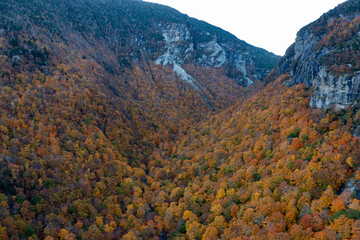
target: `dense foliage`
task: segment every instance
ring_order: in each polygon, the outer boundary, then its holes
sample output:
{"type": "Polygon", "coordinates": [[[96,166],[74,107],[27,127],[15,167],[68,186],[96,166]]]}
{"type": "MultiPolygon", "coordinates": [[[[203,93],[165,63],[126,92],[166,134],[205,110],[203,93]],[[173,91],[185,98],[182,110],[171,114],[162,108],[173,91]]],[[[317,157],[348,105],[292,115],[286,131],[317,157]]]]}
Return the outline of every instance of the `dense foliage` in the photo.
{"type": "Polygon", "coordinates": [[[179,133],[179,140],[173,142],[168,136],[154,130],[154,147],[148,161],[130,159],[124,151],[138,147],[130,144],[132,136],[118,111],[111,112],[111,103],[105,101],[104,97],[89,90],[82,92],[75,88],[66,94],[60,91],[50,95],[37,94],[61,86],[64,82],[45,79],[30,91],[21,89],[19,84],[15,89],[1,87],[2,103],[9,103],[8,107],[2,105],[1,136],[2,149],[1,170],[1,229],[4,237],[41,237],[71,239],[77,237],[85,239],[122,237],[126,239],[141,238],[147,239],[162,236],[194,239],[246,237],[253,235],[260,239],[276,237],[291,238],[308,238],[316,236],[356,237],[360,207],[359,202],[350,191],[336,194],[352,175],[358,180],[359,138],[350,135],[352,121],[360,119],[359,114],[353,116],[351,110],[339,112],[319,110],[312,111],[308,107],[309,99],[308,92],[302,84],[285,90],[275,82],[246,101],[211,118],[198,126],[179,133]]]}
{"type": "MultiPolygon", "coordinates": [[[[280,84],[290,76],[284,75],[265,87],[259,84],[257,89],[244,89],[228,78],[226,67],[214,69],[190,64],[182,66],[201,83],[198,90],[181,80],[170,68],[153,64],[152,49],[161,48],[160,35],[140,23],[144,21],[182,21],[185,16],[167,8],[138,1],[18,1],[11,0],[0,3],[0,239],[248,239],[324,239],[359,238],[360,204],[354,192],[343,188],[349,180],[359,181],[359,138],[352,135],[353,123],[360,121],[360,114],[349,108],[341,111],[309,109],[309,91],[303,84],[288,88],[280,84]],[[135,46],[150,42],[146,55],[135,46]],[[128,39],[138,37],[137,31],[149,33],[138,42],[128,39]],[[53,3],[62,14],[57,14],[48,7],[53,3]],[[93,11],[95,2],[102,7],[93,11]],[[108,6],[113,3],[115,11],[108,6]]],[[[190,23],[210,31],[221,31],[205,23],[191,19],[190,23]]],[[[232,39],[232,35],[222,32],[221,38],[232,39]]]]}
{"type": "MultiPolygon", "coordinates": [[[[302,84],[288,89],[283,89],[275,82],[243,103],[219,114],[191,130],[170,149],[162,149],[161,154],[156,153],[150,167],[149,172],[153,186],[157,186],[156,195],[164,195],[164,202],[156,209],[163,214],[164,228],[171,226],[177,230],[170,230],[171,236],[208,239],[232,239],[236,237],[247,240],[251,235],[258,239],[309,239],[313,237],[317,239],[338,239],[358,236],[357,227],[360,215],[360,206],[355,194],[349,190],[341,190],[351,175],[355,175],[355,180],[359,179],[359,172],[356,168],[360,156],[359,147],[359,138],[351,136],[352,121],[359,120],[360,114],[353,116],[351,110],[336,112],[332,110],[310,110],[308,91],[302,84]],[[180,223],[184,223],[187,232],[182,232],[180,223]],[[178,215],[179,207],[183,212],[178,215]]],[[[288,77],[284,76],[277,81],[282,81],[288,77]]]]}

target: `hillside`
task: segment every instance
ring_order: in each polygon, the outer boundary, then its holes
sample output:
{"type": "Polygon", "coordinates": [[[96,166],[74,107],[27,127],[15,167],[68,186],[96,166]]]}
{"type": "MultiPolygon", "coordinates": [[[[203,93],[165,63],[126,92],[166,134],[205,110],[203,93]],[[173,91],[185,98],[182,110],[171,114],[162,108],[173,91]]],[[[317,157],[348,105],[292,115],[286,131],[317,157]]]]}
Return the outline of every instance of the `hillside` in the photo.
{"type": "Polygon", "coordinates": [[[318,109],[313,111],[308,108],[310,101],[309,89],[302,84],[287,88],[280,87],[285,80],[289,80],[289,76],[284,75],[245,102],[234,106],[202,123],[191,130],[170,148],[166,148],[152,156],[154,160],[150,163],[149,176],[156,196],[162,196],[163,200],[156,208],[162,217],[164,228],[171,232],[174,240],[185,236],[190,239],[264,239],[355,239],[359,236],[360,210],[357,185],[359,181],[359,172],[358,168],[360,153],[360,139],[351,135],[352,123],[360,120],[360,114],[353,115],[351,109],[340,112],[318,109]],[[354,175],[353,184],[347,183],[354,175]]]}
{"type": "MultiPolygon", "coordinates": [[[[11,37],[16,38],[18,33],[25,32],[32,37],[37,35],[41,43],[49,40],[55,43],[53,47],[58,48],[59,42],[69,46],[73,52],[78,51],[100,63],[106,71],[115,74],[122,72],[124,67],[130,68],[133,64],[143,66],[150,61],[157,61],[165,65],[175,63],[179,65],[193,64],[205,67],[209,66],[216,68],[223,67],[227,76],[246,86],[248,85],[247,81],[263,80],[267,74],[276,64],[279,57],[262,49],[256,48],[238,39],[226,31],[201,21],[189,17],[175,10],[165,6],[139,1],[128,0],[114,1],[87,0],[69,1],[60,1],[56,0],[46,1],[25,1],[13,0],[2,3],[2,27],[7,36],[14,30],[11,37]]],[[[22,40],[28,41],[24,35],[22,40]]],[[[21,47],[28,48],[21,43],[21,47]]]]}
{"type": "MultiPolygon", "coordinates": [[[[164,6],[131,0],[111,1],[90,0],[66,1],[54,0],[50,1],[34,0],[29,1],[11,0],[0,2],[0,73],[3,90],[3,103],[12,103],[19,108],[19,101],[25,101],[23,110],[13,111],[8,105],[3,106],[5,122],[17,117],[18,112],[31,110],[42,114],[47,111],[51,111],[50,117],[62,122],[69,120],[70,125],[75,121],[79,127],[83,123],[92,123],[103,132],[126,157],[139,162],[145,159],[151,149],[159,143],[159,136],[174,137],[179,131],[199,121],[215,111],[226,108],[243,97],[254,88],[261,87],[260,82],[276,63],[278,57],[263,50],[251,46],[220,29],[182,14],[175,10],[164,6]],[[122,135],[113,133],[116,129],[121,129],[122,135]],[[230,56],[230,51],[237,56],[230,56]],[[249,87],[252,82],[256,83],[249,87]]],[[[26,121],[34,120],[35,113],[23,112],[26,121]]]]}
{"type": "MultiPolygon", "coordinates": [[[[175,10],[164,6],[137,1],[119,1],[83,0],[75,1],[11,0],[0,2],[0,142],[2,147],[0,151],[0,196],[1,202],[0,231],[1,239],[37,239],[52,238],[71,239],[118,238],[127,232],[123,226],[130,196],[134,194],[133,187],[138,186],[142,189],[149,189],[146,169],[153,150],[172,144],[175,139],[196,123],[244,98],[261,86],[261,81],[276,63],[278,57],[263,50],[251,46],[220,29],[182,14],[175,10]],[[163,56],[168,63],[157,62],[163,56]]],[[[161,231],[149,229],[148,237],[158,237],[161,231]]],[[[147,221],[154,221],[156,214],[150,213],[146,215],[147,221]]],[[[144,205],[144,211],[153,211],[144,205]]]]}
{"type": "MultiPolygon", "coordinates": [[[[342,103],[326,100],[323,105],[314,104],[317,94],[318,72],[314,70],[314,78],[307,79],[308,66],[325,69],[335,84],[346,80],[350,90],[356,92],[358,55],[356,50],[358,25],[358,1],[347,1],[300,31],[297,43],[291,47],[270,75],[266,76],[277,63],[278,57],[244,42],[225,31],[182,14],[168,7],[135,0],[7,0],[0,3],[0,239],[277,239],[356,239],[360,237],[359,138],[354,134],[360,122],[356,93],[342,103]],[[300,38],[309,31],[317,48],[300,38]],[[318,51],[325,51],[330,56],[313,60],[318,51]]],[[[340,87],[331,90],[343,93],[344,89],[340,87]]],[[[324,93],[325,99],[331,99],[331,94],[324,93]]]]}
{"type": "Polygon", "coordinates": [[[334,104],[338,108],[345,108],[357,103],[360,98],[360,34],[360,2],[357,0],[349,0],[322,16],[316,21],[304,27],[298,32],[296,41],[293,45],[289,47],[285,55],[280,61],[278,66],[272,73],[269,78],[278,76],[285,73],[290,73],[293,77],[286,85],[294,85],[300,83],[304,83],[308,86],[313,86],[313,88],[310,105],[320,108],[327,108],[334,104]]]}

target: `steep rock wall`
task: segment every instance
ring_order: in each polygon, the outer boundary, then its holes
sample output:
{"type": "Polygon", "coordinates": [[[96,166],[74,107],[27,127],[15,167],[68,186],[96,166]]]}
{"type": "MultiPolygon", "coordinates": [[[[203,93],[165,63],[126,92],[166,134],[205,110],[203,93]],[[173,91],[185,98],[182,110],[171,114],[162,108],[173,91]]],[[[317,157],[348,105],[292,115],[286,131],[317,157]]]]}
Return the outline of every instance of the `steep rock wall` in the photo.
{"type": "Polygon", "coordinates": [[[313,87],[312,96],[310,105],[319,108],[327,108],[333,106],[337,108],[345,108],[358,103],[360,96],[360,24],[359,1],[353,1],[351,0],[341,5],[337,8],[325,14],[318,20],[301,29],[298,33],[295,43],[289,47],[285,55],[279,62],[279,64],[275,71],[277,76],[288,72],[292,78],[284,84],[289,86],[304,83],[309,87],[313,87]]]}

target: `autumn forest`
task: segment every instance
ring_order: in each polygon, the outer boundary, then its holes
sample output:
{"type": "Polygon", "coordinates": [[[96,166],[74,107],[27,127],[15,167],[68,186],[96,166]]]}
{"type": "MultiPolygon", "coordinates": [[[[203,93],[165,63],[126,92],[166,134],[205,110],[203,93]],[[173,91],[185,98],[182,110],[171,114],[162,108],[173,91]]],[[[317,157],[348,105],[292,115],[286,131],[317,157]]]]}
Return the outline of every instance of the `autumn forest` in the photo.
{"type": "MultiPolygon", "coordinates": [[[[317,108],[310,103],[315,87],[305,83],[287,84],[295,75],[275,68],[279,58],[245,43],[226,32],[203,22],[188,17],[168,7],[132,0],[64,0],[7,0],[0,3],[0,240],[38,239],[185,239],[360,239],[360,191],[357,187],[360,180],[360,140],[356,132],[360,123],[359,102],[340,109],[335,107],[317,108]],[[188,26],[194,51],[181,62],[181,69],[195,79],[191,85],[169,65],[155,64],[166,48],[170,49],[158,29],[158,25],[182,24],[188,26]],[[239,70],[237,56],[216,67],[196,62],[202,56],[212,56],[204,46],[207,35],[214,36],[226,53],[236,48],[247,53],[242,56],[245,72],[239,70]],[[270,73],[265,79],[259,77],[265,72],[270,73]],[[244,79],[252,84],[244,85],[244,79]]],[[[307,27],[322,38],[316,49],[339,47],[318,62],[327,66],[334,75],[356,76],[359,70],[359,1],[349,0],[333,13],[332,21],[322,19],[307,27]],[[337,17],[338,11],[351,17],[337,17]]],[[[178,42],[180,51],[190,39],[178,42]]]]}

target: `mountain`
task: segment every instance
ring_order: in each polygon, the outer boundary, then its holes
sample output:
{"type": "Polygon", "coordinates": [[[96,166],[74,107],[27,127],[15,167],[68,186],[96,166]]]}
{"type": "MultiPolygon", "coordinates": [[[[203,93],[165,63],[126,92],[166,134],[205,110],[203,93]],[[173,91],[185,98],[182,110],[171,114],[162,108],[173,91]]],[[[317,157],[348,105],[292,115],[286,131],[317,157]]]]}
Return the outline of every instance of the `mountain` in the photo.
{"type": "Polygon", "coordinates": [[[63,0],[0,1],[0,141],[1,145],[0,156],[0,239],[50,239],[54,238],[69,239],[117,239],[129,232],[134,216],[139,216],[142,223],[148,222],[150,226],[141,230],[146,238],[170,235],[155,224],[158,214],[153,211],[155,205],[139,196],[146,192],[146,198],[153,198],[148,173],[153,152],[163,148],[173,146],[175,139],[185,134],[190,127],[218,111],[244,99],[262,86],[261,81],[269,70],[276,65],[278,57],[261,49],[253,47],[220,29],[182,14],[175,10],[164,6],[139,1],[63,0]],[[132,205],[138,207],[141,201],[141,207],[138,212],[131,211],[132,205]],[[130,204],[129,200],[133,195],[140,200],[130,204]]]}
{"type": "MultiPolygon", "coordinates": [[[[216,68],[223,67],[226,75],[247,87],[253,80],[263,80],[271,69],[276,65],[279,57],[264,50],[252,46],[238,39],[230,33],[206,23],[189,17],[175,10],[165,6],[139,1],[124,0],[118,1],[83,0],[77,1],[37,1],[9,1],[2,3],[2,34],[8,35],[12,31],[11,27],[27,32],[31,37],[41,33],[38,37],[44,42],[45,37],[55,43],[63,42],[67,45],[71,45],[72,51],[76,50],[84,52],[86,57],[93,58],[100,63],[109,73],[116,74],[122,72],[124,67],[128,67],[153,60],[157,64],[172,65],[174,71],[184,80],[194,87],[200,87],[201,83],[188,74],[181,66],[188,64],[216,68]],[[104,60],[103,54],[109,55],[104,60]],[[92,52],[96,49],[96,53],[92,52]]],[[[15,44],[17,30],[12,37],[15,44]]],[[[14,60],[19,60],[16,56],[14,60]]]]}
{"type": "MultiPolygon", "coordinates": [[[[131,159],[143,158],[153,146],[154,134],[173,136],[212,113],[231,105],[259,86],[266,75],[276,64],[279,57],[241,41],[229,33],[206,23],[189,17],[169,7],[140,1],[124,0],[114,1],[88,0],[66,1],[54,0],[50,1],[36,0],[27,1],[11,0],[0,2],[0,57],[0,73],[2,85],[11,96],[4,95],[3,102],[13,102],[16,106],[24,94],[32,100],[24,103],[27,108],[41,108],[40,113],[56,109],[51,115],[62,118],[66,117],[77,122],[94,120],[97,127],[105,133],[120,127],[128,138],[118,139],[116,145],[121,148],[126,156],[131,155],[131,159]],[[70,105],[74,107],[73,100],[78,104],[65,115],[61,112],[70,105]],[[39,101],[39,105],[31,106],[34,99],[39,101]],[[119,125],[111,126],[115,121],[119,125]],[[83,117],[74,117],[79,114],[83,117]]],[[[28,120],[34,117],[34,113],[24,114],[28,120]]],[[[16,112],[7,114],[9,118],[16,117],[16,112]]],[[[2,107],[9,111],[9,106],[2,107]]]]}
{"type": "Polygon", "coordinates": [[[357,103],[360,97],[360,24],[360,2],[357,0],[349,0],[322,16],[316,21],[306,26],[299,31],[297,35],[296,41],[287,51],[285,55],[280,61],[278,66],[273,73],[275,77],[281,74],[288,73],[293,77],[285,84],[292,85],[300,83],[305,83],[308,87],[313,86],[312,95],[310,105],[321,108],[326,108],[334,105],[339,108],[345,108],[357,103]]]}
{"type": "Polygon", "coordinates": [[[358,35],[359,1],[347,1],[300,31],[296,42],[266,79],[267,85],[246,99],[203,121],[193,127],[172,146],[153,153],[149,174],[152,178],[156,195],[164,197],[157,209],[164,209],[163,223],[165,231],[170,232],[171,239],[359,239],[360,209],[359,178],[360,138],[353,133],[360,121],[360,112],[357,105],[358,97],[358,35]],[[326,76],[321,72],[326,70],[326,76]],[[324,43],[327,38],[330,42],[324,43]]]}
{"type": "Polygon", "coordinates": [[[351,52],[358,44],[352,31],[338,31],[356,29],[357,1],[349,0],[304,29],[312,29],[314,41],[329,52],[330,64],[311,55],[318,50],[300,42],[297,47],[292,47],[276,67],[278,57],[261,49],[253,47],[220,29],[182,14],[168,7],[134,0],[7,0],[0,3],[0,239],[283,239],[357,239],[359,235],[360,213],[359,181],[360,139],[353,134],[360,117],[356,103],[338,104],[343,109],[308,107],[316,98],[315,77],[305,81],[310,66],[340,71],[334,81],[349,81],[350,90],[356,84],[358,54],[351,52]],[[319,38],[329,35],[332,44],[326,46],[319,38]],[[295,52],[301,57],[294,61],[295,52]],[[334,30],[331,24],[330,18],[334,19],[334,30]]]}

